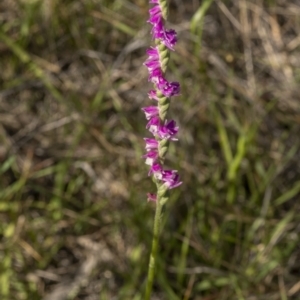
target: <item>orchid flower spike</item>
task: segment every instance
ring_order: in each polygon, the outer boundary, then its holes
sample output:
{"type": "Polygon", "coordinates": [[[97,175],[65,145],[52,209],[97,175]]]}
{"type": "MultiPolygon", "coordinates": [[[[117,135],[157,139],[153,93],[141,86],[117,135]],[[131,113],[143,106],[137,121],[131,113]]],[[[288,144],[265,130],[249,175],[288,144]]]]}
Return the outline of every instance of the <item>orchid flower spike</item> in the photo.
{"type": "MultiPolygon", "coordinates": [[[[148,80],[154,85],[154,89],[150,90],[148,94],[149,99],[156,101],[156,105],[147,106],[142,108],[148,122],[146,127],[153,136],[153,138],[145,138],[146,147],[146,153],[143,157],[146,164],[150,166],[149,176],[153,176],[155,180],[168,189],[172,189],[179,186],[182,183],[179,178],[177,171],[164,171],[164,163],[168,145],[168,141],[177,141],[177,135],[180,128],[173,119],[166,121],[166,116],[170,103],[170,98],[174,96],[178,96],[180,92],[180,84],[177,82],[171,82],[167,80],[165,74],[169,57],[169,50],[173,51],[177,41],[177,37],[176,30],[165,28],[166,6],[166,2],[162,0],[150,0],[149,2],[153,5],[149,10],[149,17],[148,22],[152,27],[151,32],[152,36],[156,41],[156,45],[151,47],[146,50],[147,58],[143,65],[148,69],[149,75],[148,80]]],[[[148,199],[152,199],[149,195],[153,195],[148,193],[148,199]]]]}

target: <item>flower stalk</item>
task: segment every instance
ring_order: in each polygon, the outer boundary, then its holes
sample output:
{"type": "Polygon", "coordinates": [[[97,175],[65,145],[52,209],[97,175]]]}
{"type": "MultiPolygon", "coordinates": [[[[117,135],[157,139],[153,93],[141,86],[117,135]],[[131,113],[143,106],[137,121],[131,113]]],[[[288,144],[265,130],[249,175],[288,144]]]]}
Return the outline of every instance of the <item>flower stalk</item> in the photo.
{"type": "Polygon", "coordinates": [[[167,120],[167,114],[169,109],[171,97],[179,95],[180,91],[180,84],[177,82],[169,82],[165,76],[170,56],[170,51],[174,51],[174,47],[177,42],[177,35],[174,29],[165,29],[165,23],[168,13],[168,6],[166,0],[150,0],[150,4],[154,4],[149,10],[150,17],[148,21],[152,26],[151,33],[156,45],[148,49],[147,52],[148,57],[144,64],[148,68],[149,74],[148,80],[153,83],[154,87],[148,94],[149,99],[157,101],[157,106],[150,106],[142,108],[148,121],[146,127],[153,136],[153,138],[145,138],[146,148],[147,153],[143,156],[146,160],[146,164],[150,166],[148,175],[152,176],[157,188],[157,194],[148,193],[148,201],[154,201],[156,204],[156,208],[153,229],[153,235],[152,246],[149,263],[145,300],[149,300],[151,296],[155,272],[155,268],[161,228],[162,208],[169,198],[169,190],[179,186],[182,183],[176,170],[168,170],[164,169],[165,160],[170,141],[177,141],[176,135],[177,135],[179,128],[174,120],[167,120]]]}

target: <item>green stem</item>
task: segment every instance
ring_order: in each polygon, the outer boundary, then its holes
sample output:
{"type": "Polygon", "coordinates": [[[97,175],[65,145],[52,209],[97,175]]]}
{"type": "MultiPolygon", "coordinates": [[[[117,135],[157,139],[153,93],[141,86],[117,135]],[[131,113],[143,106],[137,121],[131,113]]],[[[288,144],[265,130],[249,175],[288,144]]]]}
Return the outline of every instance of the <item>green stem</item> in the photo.
{"type": "Polygon", "coordinates": [[[157,195],[156,209],[155,214],[153,230],[152,248],[151,251],[148,270],[148,275],[146,289],[145,300],[150,300],[153,284],[155,272],[155,267],[157,259],[157,253],[159,242],[159,237],[161,229],[162,207],[163,207],[162,198],[157,195]]]}

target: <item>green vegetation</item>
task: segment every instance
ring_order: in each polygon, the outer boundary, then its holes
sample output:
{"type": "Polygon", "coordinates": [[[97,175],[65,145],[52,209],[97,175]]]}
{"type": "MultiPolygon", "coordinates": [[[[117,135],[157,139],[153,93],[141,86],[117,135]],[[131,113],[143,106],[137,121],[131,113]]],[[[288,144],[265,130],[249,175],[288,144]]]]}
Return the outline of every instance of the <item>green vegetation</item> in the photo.
{"type": "MultiPolygon", "coordinates": [[[[146,58],[145,50],[150,44],[149,28],[146,23],[148,2],[139,0],[16,0],[1,0],[0,5],[0,300],[127,299],[143,299],[152,236],[153,204],[146,201],[146,193],[155,191],[143,161],[145,126],[146,122],[140,109],[148,100],[147,70],[141,65],[146,58]]],[[[230,1],[175,1],[170,1],[170,23],[179,33],[179,42],[169,64],[175,78],[182,83],[182,96],[172,99],[171,113],[181,126],[179,141],[169,152],[170,165],[180,171],[184,184],[173,192],[165,210],[153,299],[244,300],[273,300],[300,299],[299,271],[300,171],[300,95],[299,91],[300,11],[296,1],[281,0],[265,1],[244,0],[230,1]]]]}

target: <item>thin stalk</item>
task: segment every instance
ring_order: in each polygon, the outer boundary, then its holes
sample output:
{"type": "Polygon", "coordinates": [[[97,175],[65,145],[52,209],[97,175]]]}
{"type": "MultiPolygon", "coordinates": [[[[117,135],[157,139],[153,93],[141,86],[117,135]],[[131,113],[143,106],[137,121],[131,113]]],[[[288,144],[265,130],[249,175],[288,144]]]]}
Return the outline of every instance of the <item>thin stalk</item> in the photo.
{"type": "Polygon", "coordinates": [[[158,196],[157,198],[155,215],[153,228],[153,232],[152,247],[149,261],[148,274],[146,289],[145,300],[150,300],[153,284],[155,272],[155,268],[157,259],[157,253],[159,242],[159,237],[161,229],[161,225],[162,209],[163,206],[161,197],[158,196]]]}

